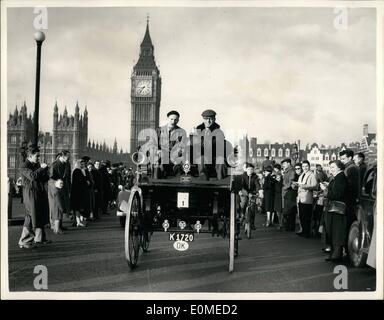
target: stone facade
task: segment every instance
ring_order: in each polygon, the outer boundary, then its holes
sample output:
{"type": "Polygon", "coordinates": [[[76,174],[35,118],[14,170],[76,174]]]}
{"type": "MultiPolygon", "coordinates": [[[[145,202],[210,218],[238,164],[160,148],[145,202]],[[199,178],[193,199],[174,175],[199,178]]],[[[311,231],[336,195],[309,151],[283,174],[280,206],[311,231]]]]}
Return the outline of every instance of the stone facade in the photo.
{"type": "Polygon", "coordinates": [[[300,161],[303,155],[300,149],[300,139],[296,142],[290,143],[277,143],[279,142],[271,143],[258,143],[256,137],[251,137],[249,145],[249,159],[255,166],[260,167],[262,163],[268,155],[269,159],[274,161],[279,164],[283,159],[287,158],[291,158],[295,162],[300,161]]]}
{"type": "MultiPolygon", "coordinates": [[[[74,115],[69,115],[66,108],[62,114],[59,114],[59,109],[57,103],[55,103],[53,115],[53,128],[52,133],[39,133],[40,161],[49,164],[53,162],[59,152],[63,150],[69,150],[71,154],[72,164],[78,159],[86,155],[92,159],[105,160],[110,160],[112,164],[122,162],[127,165],[131,165],[130,157],[128,153],[124,153],[120,148],[119,152],[116,139],[113,148],[106,145],[106,143],[90,142],[88,139],[88,114],[86,106],[84,112],[80,115],[80,108],[77,102],[74,115]]],[[[20,110],[16,107],[14,113],[10,115],[7,124],[8,167],[8,176],[15,180],[19,177],[18,169],[23,161],[21,153],[21,148],[29,144],[33,139],[33,120],[31,115],[28,116],[25,101],[20,110]]]]}

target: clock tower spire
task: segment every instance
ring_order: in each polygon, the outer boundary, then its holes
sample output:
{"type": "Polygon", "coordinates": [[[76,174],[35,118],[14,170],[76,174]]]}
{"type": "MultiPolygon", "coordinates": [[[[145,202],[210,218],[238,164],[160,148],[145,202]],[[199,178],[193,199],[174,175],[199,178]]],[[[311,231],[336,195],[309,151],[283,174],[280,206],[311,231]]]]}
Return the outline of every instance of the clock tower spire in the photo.
{"type": "Polygon", "coordinates": [[[145,129],[157,129],[159,125],[159,114],[161,94],[161,81],[160,72],[156,64],[154,54],[154,48],[149,30],[149,18],[147,15],[147,21],[145,34],[140,46],[140,51],[139,58],[133,69],[131,77],[131,126],[130,149],[131,153],[135,152],[140,145],[145,143],[142,141],[138,141],[139,132],[145,129]]]}

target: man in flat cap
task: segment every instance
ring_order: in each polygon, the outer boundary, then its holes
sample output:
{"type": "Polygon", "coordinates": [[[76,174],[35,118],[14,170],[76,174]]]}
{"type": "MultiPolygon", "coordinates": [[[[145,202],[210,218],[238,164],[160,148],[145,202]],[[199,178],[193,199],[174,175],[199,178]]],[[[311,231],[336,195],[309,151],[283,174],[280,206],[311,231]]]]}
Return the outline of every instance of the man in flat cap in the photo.
{"type": "Polygon", "coordinates": [[[201,141],[201,162],[198,167],[200,178],[204,180],[209,180],[210,177],[216,177],[220,180],[226,177],[226,171],[227,167],[225,159],[225,155],[229,152],[228,148],[229,144],[225,139],[223,131],[220,129],[220,125],[216,121],[216,111],[208,109],[202,113],[203,123],[197,126],[196,129],[200,138],[199,142],[201,141]]]}
{"type": "Polygon", "coordinates": [[[170,175],[176,175],[181,173],[181,158],[183,154],[183,150],[184,148],[183,144],[186,140],[186,131],[177,125],[181,116],[176,110],[172,110],[167,113],[167,125],[161,126],[158,130],[158,150],[157,154],[159,158],[159,163],[162,177],[166,177],[170,175]]]}

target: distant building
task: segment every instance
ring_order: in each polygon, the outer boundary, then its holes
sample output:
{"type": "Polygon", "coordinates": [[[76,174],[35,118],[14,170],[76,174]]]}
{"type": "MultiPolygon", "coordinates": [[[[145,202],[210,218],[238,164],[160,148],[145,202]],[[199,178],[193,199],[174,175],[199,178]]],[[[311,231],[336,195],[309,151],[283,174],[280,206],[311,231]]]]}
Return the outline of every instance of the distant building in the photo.
{"type": "Polygon", "coordinates": [[[305,150],[306,158],[311,164],[311,169],[315,169],[316,164],[322,165],[323,169],[328,172],[329,170],[329,162],[333,160],[339,159],[339,152],[346,149],[351,149],[355,153],[359,152],[363,152],[367,158],[367,162],[372,162],[377,160],[377,149],[376,134],[372,133],[368,133],[368,125],[364,123],[363,130],[363,137],[361,142],[354,142],[347,144],[343,143],[339,146],[326,146],[322,145],[320,146],[316,143],[307,146],[305,150]]]}
{"type": "Polygon", "coordinates": [[[257,138],[252,137],[249,144],[247,144],[249,147],[249,152],[247,153],[249,156],[249,161],[258,167],[262,167],[260,166],[267,156],[273,161],[280,164],[282,160],[286,158],[291,158],[293,162],[301,161],[303,153],[300,149],[300,139],[296,142],[292,143],[261,143],[263,144],[257,143],[257,138]]]}
{"type": "Polygon", "coordinates": [[[310,146],[307,146],[306,150],[305,151],[306,155],[306,159],[310,162],[311,166],[311,169],[314,170],[319,163],[323,168],[327,173],[329,170],[329,162],[333,160],[335,160],[339,158],[338,154],[342,149],[341,147],[337,147],[325,146],[324,145],[320,146],[316,143],[314,143],[310,146]]]}
{"type": "Polygon", "coordinates": [[[369,133],[368,130],[368,124],[364,124],[363,129],[363,137],[360,144],[359,152],[363,152],[365,154],[367,162],[376,162],[377,160],[377,145],[376,134],[374,133],[369,133]]]}
{"type": "MultiPolygon", "coordinates": [[[[113,163],[117,162],[130,163],[128,154],[122,151],[118,152],[116,139],[113,148],[108,147],[105,143],[101,144],[88,141],[88,114],[86,106],[83,114],[80,114],[80,109],[78,103],[76,103],[75,114],[70,117],[65,106],[63,114],[59,114],[58,107],[56,102],[54,107],[53,118],[53,127],[52,134],[48,132],[44,133],[40,132],[38,142],[40,149],[40,161],[45,162],[49,164],[53,162],[59,152],[63,150],[69,150],[71,154],[72,164],[78,159],[85,155],[89,156],[93,159],[108,159],[113,163]]],[[[33,121],[32,116],[27,114],[27,107],[25,101],[20,110],[16,107],[14,113],[10,115],[7,124],[8,167],[8,177],[15,179],[19,178],[18,169],[23,161],[21,150],[22,146],[27,144],[33,140],[33,121]]]]}

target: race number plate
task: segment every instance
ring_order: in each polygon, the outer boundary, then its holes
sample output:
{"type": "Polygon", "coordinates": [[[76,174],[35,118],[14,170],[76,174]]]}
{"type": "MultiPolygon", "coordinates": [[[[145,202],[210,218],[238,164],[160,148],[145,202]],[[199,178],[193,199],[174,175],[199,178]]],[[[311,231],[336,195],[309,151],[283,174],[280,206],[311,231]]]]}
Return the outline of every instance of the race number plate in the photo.
{"type": "Polygon", "coordinates": [[[177,207],[180,208],[188,208],[189,206],[189,194],[187,191],[186,193],[182,192],[178,192],[177,195],[177,207]]]}
{"type": "Polygon", "coordinates": [[[172,241],[176,241],[193,242],[194,240],[194,234],[192,233],[169,233],[169,240],[172,241]]]}

